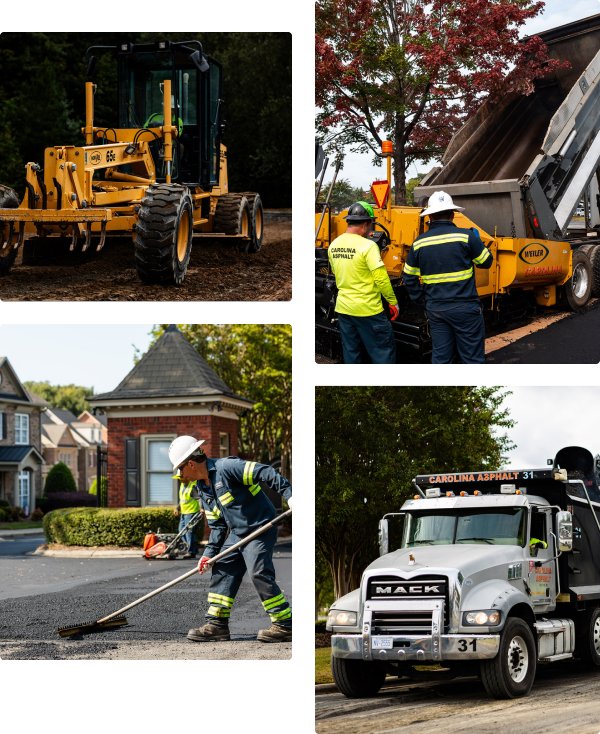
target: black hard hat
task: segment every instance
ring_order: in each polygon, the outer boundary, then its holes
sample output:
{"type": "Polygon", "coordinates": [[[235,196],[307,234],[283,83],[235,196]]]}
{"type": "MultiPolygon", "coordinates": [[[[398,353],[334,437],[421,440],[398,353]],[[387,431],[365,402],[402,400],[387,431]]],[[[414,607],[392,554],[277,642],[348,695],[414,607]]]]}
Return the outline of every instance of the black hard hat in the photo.
{"type": "Polygon", "coordinates": [[[366,202],[356,202],[348,209],[348,215],[343,218],[351,223],[356,221],[357,223],[370,221],[375,222],[376,220],[372,206],[366,202]]]}

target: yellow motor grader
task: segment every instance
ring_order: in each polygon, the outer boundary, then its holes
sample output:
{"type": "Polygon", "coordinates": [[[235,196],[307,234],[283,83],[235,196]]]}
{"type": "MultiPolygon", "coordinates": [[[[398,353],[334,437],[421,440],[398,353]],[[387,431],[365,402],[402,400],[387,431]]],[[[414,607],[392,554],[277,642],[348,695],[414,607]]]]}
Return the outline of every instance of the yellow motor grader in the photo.
{"type": "MultiPolygon", "coordinates": [[[[477,288],[488,324],[530,315],[540,306],[553,306],[559,302],[576,311],[584,307],[592,296],[600,297],[600,108],[600,14],[541,34],[552,58],[568,58],[572,68],[558,70],[535,82],[533,94],[526,96],[511,92],[494,105],[487,103],[454,135],[442,159],[442,165],[431,170],[414,190],[416,207],[392,206],[390,194],[392,142],[384,141],[381,155],[387,158],[387,181],[375,182],[372,188],[378,202],[374,230],[369,237],[377,242],[399,303],[400,314],[392,324],[399,356],[408,349],[425,358],[432,350],[426,314],[411,302],[402,284],[402,270],[412,242],[429,227],[421,213],[434,191],[445,191],[465,211],[455,213],[454,222],[459,228],[475,228],[495,259],[490,270],[474,269],[477,288]],[[584,200],[582,221],[572,219],[584,200]]],[[[328,202],[317,205],[315,242],[317,351],[336,360],[341,354],[339,330],[334,309],[336,289],[326,253],[330,242],[346,230],[346,210],[334,214],[328,202]]],[[[323,152],[317,151],[317,176],[323,168],[323,152]]]]}
{"type": "Polygon", "coordinates": [[[199,41],[177,42],[162,41],[152,44],[123,43],[113,47],[89,47],[86,56],[88,78],[92,78],[96,59],[92,52],[116,52],[118,63],[118,124],[114,129],[94,126],[94,83],[86,82],[85,146],[62,145],[46,148],[42,166],[32,162],[26,164],[26,193],[21,204],[15,191],[0,185],[0,276],[8,274],[21,247],[24,263],[32,263],[54,250],[85,251],[94,244],[98,252],[104,246],[107,235],[133,237],[137,272],[143,283],[181,284],[190,260],[193,235],[231,239],[243,252],[254,253],[260,249],[263,236],[263,206],[257,192],[230,193],[228,189],[226,148],[221,141],[224,130],[222,119],[222,64],[205,54],[199,41]]]}

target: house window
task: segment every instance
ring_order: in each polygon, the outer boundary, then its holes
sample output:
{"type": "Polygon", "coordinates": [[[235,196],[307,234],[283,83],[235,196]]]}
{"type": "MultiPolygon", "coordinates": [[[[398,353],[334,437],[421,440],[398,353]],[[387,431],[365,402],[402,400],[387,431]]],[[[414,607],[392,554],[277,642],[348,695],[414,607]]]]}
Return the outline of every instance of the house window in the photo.
{"type": "Polygon", "coordinates": [[[173,503],[174,499],[173,481],[172,477],[173,471],[168,455],[168,451],[171,441],[149,440],[148,445],[147,459],[148,495],[149,503],[156,504],[173,503]]]}
{"type": "Polygon", "coordinates": [[[220,444],[219,448],[220,454],[220,458],[225,458],[229,456],[229,434],[225,433],[220,433],[220,444]]]}
{"type": "Polygon", "coordinates": [[[25,414],[15,414],[15,444],[29,444],[29,415],[25,414]]]}
{"type": "Polygon", "coordinates": [[[19,506],[25,510],[27,515],[29,513],[30,489],[30,472],[26,470],[19,473],[19,506]]]}
{"type": "Polygon", "coordinates": [[[89,454],[89,466],[92,467],[94,466],[94,455],[91,451],[89,454]]]}

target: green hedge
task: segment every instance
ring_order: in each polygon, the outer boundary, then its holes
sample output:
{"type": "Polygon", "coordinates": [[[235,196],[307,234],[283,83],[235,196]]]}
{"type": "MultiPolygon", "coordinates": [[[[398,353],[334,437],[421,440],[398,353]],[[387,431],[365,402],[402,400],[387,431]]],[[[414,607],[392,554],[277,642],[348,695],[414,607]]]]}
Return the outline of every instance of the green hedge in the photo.
{"type": "Polygon", "coordinates": [[[0,507],[9,508],[11,507],[10,503],[7,501],[3,499],[0,499],[0,507]]]}
{"type": "Polygon", "coordinates": [[[6,516],[3,508],[0,505],[0,522],[4,522],[6,518],[6,516]]]}
{"type": "Polygon", "coordinates": [[[43,528],[46,542],[55,542],[67,545],[96,546],[105,545],[126,546],[135,545],[142,546],[145,534],[150,530],[157,531],[159,527],[164,532],[177,532],[179,518],[174,516],[173,507],[131,508],[110,509],[78,507],[55,510],[46,514],[43,519],[43,528]]]}
{"type": "Polygon", "coordinates": [[[323,633],[327,632],[326,627],[326,620],[317,620],[319,621],[315,621],[315,632],[316,634],[323,633]]]}
{"type": "Polygon", "coordinates": [[[63,462],[58,462],[49,471],[45,481],[44,494],[47,495],[53,492],[77,492],[77,487],[72,472],[63,462]]]}

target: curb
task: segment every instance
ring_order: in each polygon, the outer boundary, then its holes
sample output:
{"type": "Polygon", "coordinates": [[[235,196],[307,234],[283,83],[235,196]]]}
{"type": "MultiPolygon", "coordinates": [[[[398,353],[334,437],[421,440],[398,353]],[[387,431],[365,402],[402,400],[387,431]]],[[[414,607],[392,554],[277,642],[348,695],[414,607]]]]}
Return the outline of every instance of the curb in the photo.
{"type": "MultiPolygon", "coordinates": [[[[121,551],[117,550],[100,550],[90,551],[84,550],[62,551],[50,551],[38,550],[29,552],[24,555],[33,556],[67,557],[76,558],[81,557],[92,558],[130,558],[134,557],[143,558],[142,549],[138,550],[125,550],[121,551]]],[[[279,539],[275,545],[292,542],[291,535],[289,538],[279,539]]],[[[206,540],[200,544],[206,545],[206,540]]]]}
{"type": "Polygon", "coordinates": [[[264,219],[279,221],[292,221],[292,212],[284,212],[265,210],[263,212],[264,219]]]}
{"type": "Polygon", "coordinates": [[[0,530],[0,539],[4,538],[8,538],[21,537],[29,535],[43,535],[43,528],[38,528],[36,529],[28,529],[6,530],[0,530]]]}

